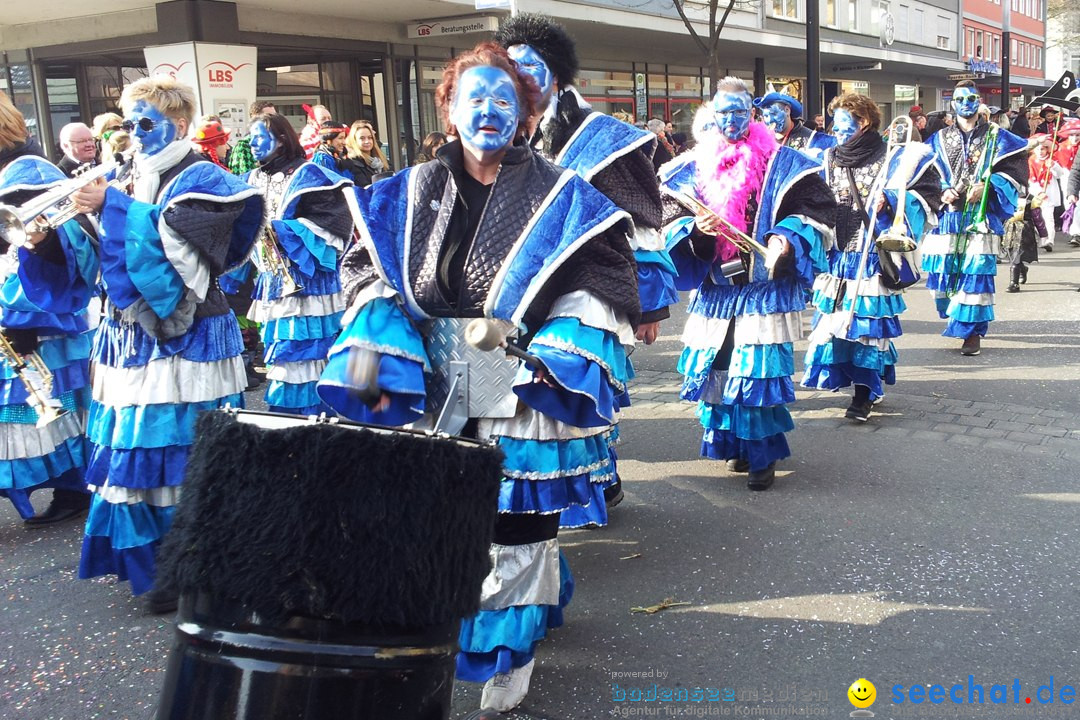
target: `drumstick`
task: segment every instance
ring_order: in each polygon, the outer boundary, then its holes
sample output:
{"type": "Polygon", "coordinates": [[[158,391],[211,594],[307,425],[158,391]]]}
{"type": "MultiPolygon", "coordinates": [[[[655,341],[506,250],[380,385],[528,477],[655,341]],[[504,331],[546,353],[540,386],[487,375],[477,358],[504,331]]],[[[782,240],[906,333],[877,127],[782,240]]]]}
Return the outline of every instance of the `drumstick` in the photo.
{"type": "Polygon", "coordinates": [[[378,378],[380,354],[367,348],[354,346],[349,349],[347,375],[351,383],[350,389],[363,402],[370,407],[374,407],[381,400],[382,392],[378,384],[378,378]]]}
{"type": "Polygon", "coordinates": [[[471,345],[482,351],[489,352],[501,347],[507,355],[521,359],[528,366],[541,371],[545,374],[550,374],[545,364],[536,356],[508,342],[505,336],[496,324],[485,318],[476,318],[467,325],[465,332],[465,339],[471,345]]]}

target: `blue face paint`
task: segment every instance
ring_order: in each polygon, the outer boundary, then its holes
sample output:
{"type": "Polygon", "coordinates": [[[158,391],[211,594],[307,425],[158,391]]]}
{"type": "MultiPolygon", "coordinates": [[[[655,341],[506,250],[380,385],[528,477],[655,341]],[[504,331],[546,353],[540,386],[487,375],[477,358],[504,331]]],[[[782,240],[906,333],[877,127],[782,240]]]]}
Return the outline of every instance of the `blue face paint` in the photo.
{"type": "Polygon", "coordinates": [[[266,123],[262,122],[255,122],[250,129],[250,149],[255,160],[261,163],[272,156],[279,147],[278,138],[271,133],[266,123]]]}
{"type": "Polygon", "coordinates": [[[718,127],[728,141],[734,142],[744,137],[748,130],[751,117],[752,98],[746,93],[719,92],[712,101],[712,109],[718,127]]]}
{"type": "Polygon", "coordinates": [[[847,110],[843,108],[838,108],[835,112],[833,118],[833,134],[837,139],[838,143],[842,144],[846,142],[858,132],[860,128],[857,119],[847,110]]]}
{"type": "Polygon", "coordinates": [[[955,89],[952,99],[952,106],[957,115],[964,118],[969,118],[974,116],[978,111],[980,104],[980,98],[979,94],[970,88],[963,87],[955,89]]]}
{"type": "Polygon", "coordinates": [[[545,104],[550,98],[554,88],[554,76],[547,64],[539,53],[530,46],[526,45],[512,45],[507,51],[510,57],[529,75],[535,80],[541,91],[542,97],[545,104]]]}
{"type": "Polygon", "coordinates": [[[140,152],[149,156],[155,155],[175,140],[177,136],[177,128],[173,121],[168,118],[157,108],[145,100],[137,100],[133,106],[131,111],[126,120],[132,124],[132,133],[141,146],[140,152]],[[145,118],[150,122],[139,122],[145,118]],[[147,130],[144,126],[148,126],[152,129],[147,130]]]}
{"type": "Polygon", "coordinates": [[[785,102],[775,102],[768,105],[763,108],[763,117],[766,124],[777,134],[781,134],[785,132],[787,123],[789,118],[790,108],[785,102]]]}
{"type": "Polygon", "coordinates": [[[462,73],[458,80],[456,93],[451,107],[450,118],[464,144],[482,152],[493,152],[504,149],[512,143],[519,121],[517,94],[513,81],[504,70],[490,66],[470,67],[462,73]]]}

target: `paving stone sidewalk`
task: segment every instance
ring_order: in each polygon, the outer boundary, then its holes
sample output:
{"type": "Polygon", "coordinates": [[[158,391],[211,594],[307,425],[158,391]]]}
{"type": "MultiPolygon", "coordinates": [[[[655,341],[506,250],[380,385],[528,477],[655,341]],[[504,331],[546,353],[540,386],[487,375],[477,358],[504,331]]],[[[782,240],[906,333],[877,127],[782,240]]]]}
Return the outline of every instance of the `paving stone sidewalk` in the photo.
{"type": "MultiPolygon", "coordinates": [[[[928,396],[901,392],[888,392],[883,403],[876,406],[869,422],[860,424],[842,417],[848,402],[847,396],[840,393],[803,390],[796,388],[797,401],[789,408],[800,426],[843,428],[862,433],[877,433],[901,439],[944,442],[967,446],[1025,453],[1080,461],[1080,415],[1063,411],[1015,404],[1001,404],[952,398],[945,393],[928,396]]],[[[677,395],[683,377],[675,371],[640,370],[631,387],[632,406],[624,412],[624,418],[643,419],[653,416],[695,418],[696,404],[680,400],[677,395]]]]}

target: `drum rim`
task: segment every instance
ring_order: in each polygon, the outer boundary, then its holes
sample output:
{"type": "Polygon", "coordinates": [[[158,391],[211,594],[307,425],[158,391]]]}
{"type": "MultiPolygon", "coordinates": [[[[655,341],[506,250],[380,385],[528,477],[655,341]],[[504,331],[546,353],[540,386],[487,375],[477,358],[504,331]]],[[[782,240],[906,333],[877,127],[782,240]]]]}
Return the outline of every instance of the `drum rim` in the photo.
{"type": "MultiPolygon", "coordinates": [[[[299,425],[342,427],[349,429],[365,429],[379,434],[400,435],[408,435],[429,440],[450,441],[466,446],[482,448],[494,448],[497,444],[492,440],[484,440],[423,430],[382,425],[349,420],[334,416],[329,416],[324,413],[317,416],[275,412],[231,407],[223,407],[215,409],[242,422],[241,416],[281,418],[296,420],[299,425]]],[[[278,428],[263,428],[272,430],[278,428]]]]}

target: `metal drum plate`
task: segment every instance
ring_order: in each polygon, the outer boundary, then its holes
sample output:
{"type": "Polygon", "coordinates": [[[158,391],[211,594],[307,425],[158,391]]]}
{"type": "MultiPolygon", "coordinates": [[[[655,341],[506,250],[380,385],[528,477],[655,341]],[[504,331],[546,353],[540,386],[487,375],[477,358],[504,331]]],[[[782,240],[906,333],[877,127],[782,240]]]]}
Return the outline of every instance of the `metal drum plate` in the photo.
{"type": "MultiPolygon", "coordinates": [[[[426,349],[434,372],[428,382],[429,407],[440,408],[445,404],[451,381],[450,362],[465,362],[469,366],[467,395],[469,418],[506,418],[515,416],[517,398],[511,388],[520,363],[515,359],[508,359],[501,349],[489,352],[477,349],[465,342],[465,327],[475,318],[436,318],[430,322],[430,331],[425,334],[426,349]]],[[[505,333],[513,327],[508,323],[495,320],[505,333]]]]}

